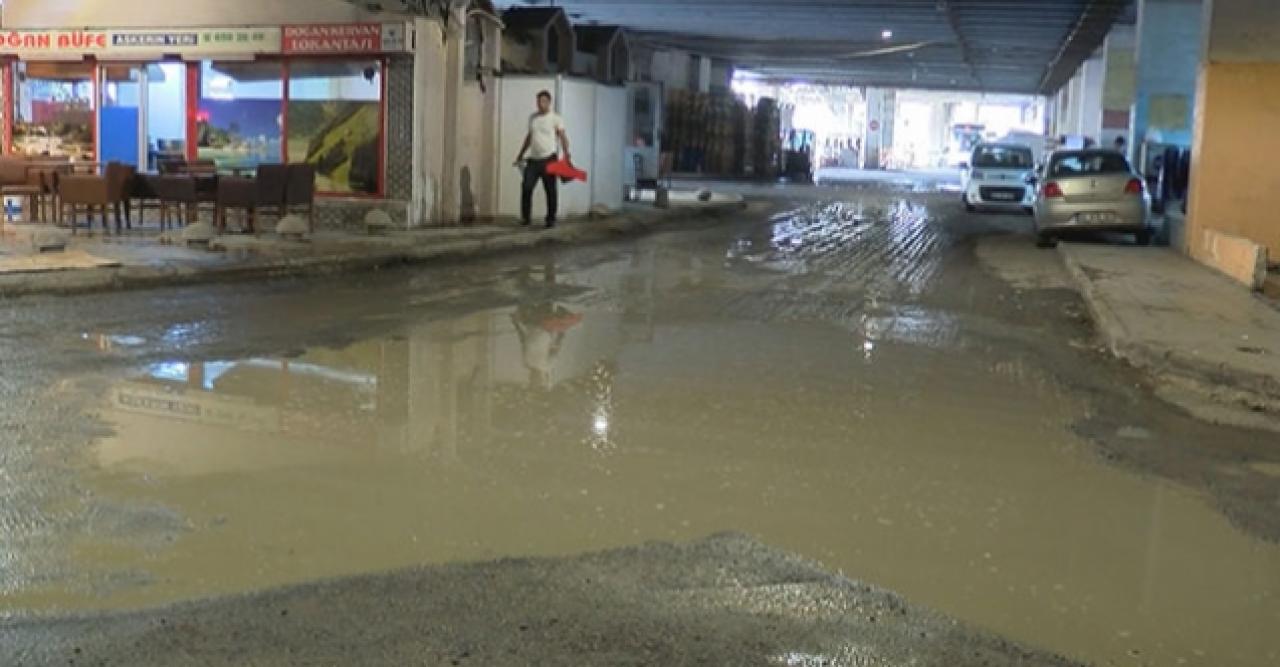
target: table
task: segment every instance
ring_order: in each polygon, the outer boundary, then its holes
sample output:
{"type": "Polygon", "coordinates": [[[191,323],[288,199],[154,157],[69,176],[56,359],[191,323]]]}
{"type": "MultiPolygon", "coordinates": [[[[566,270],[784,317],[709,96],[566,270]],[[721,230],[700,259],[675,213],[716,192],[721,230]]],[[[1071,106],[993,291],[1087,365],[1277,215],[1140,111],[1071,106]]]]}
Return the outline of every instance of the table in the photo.
{"type": "MultiPolygon", "coordinates": [[[[11,198],[21,198],[26,200],[23,209],[24,222],[32,222],[36,221],[35,213],[38,200],[44,192],[40,186],[32,185],[12,185],[0,188],[0,200],[11,198]]],[[[11,215],[6,205],[4,215],[0,220],[0,236],[6,235],[5,224],[10,221],[11,215]]]]}

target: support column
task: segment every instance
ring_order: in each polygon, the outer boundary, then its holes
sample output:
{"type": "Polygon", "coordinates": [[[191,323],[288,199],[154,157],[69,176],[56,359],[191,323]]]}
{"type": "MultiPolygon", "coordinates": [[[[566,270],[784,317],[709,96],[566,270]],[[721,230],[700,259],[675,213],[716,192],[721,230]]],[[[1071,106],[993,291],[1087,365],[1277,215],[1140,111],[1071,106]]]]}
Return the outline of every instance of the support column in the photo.
{"type": "Polygon", "coordinates": [[[1136,33],[1136,93],[1131,115],[1129,132],[1132,155],[1140,169],[1146,166],[1142,161],[1144,142],[1171,144],[1188,148],[1191,142],[1192,110],[1196,84],[1196,73],[1201,53],[1202,0],[1140,0],[1136,33]]]}
{"type": "Polygon", "coordinates": [[[867,169],[881,169],[886,166],[882,158],[883,154],[892,147],[893,125],[895,121],[896,97],[895,91],[879,88],[868,88],[866,92],[867,108],[867,123],[863,148],[863,167],[867,169]]]}
{"type": "Polygon", "coordinates": [[[1280,219],[1275,215],[1276,193],[1280,192],[1280,170],[1275,167],[1280,148],[1280,44],[1280,4],[1272,0],[1206,0],[1206,37],[1196,96],[1187,242],[1191,255],[1239,277],[1258,271],[1258,263],[1280,258],[1280,219]]]}
{"type": "Polygon", "coordinates": [[[1135,101],[1136,73],[1136,30],[1131,26],[1120,25],[1114,27],[1104,43],[1103,52],[1105,63],[1105,79],[1102,100],[1102,111],[1100,144],[1105,147],[1113,146],[1117,137],[1124,137],[1128,146],[1130,111],[1135,101]]]}
{"type": "Polygon", "coordinates": [[[446,88],[444,41],[439,22],[425,19],[416,19],[417,48],[414,54],[413,153],[413,176],[408,226],[415,227],[441,220],[444,162],[445,127],[441,121],[446,112],[445,97],[446,88]]]}
{"type": "Polygon", "coordinates": [[[1078,133],[1096,142],[1100,140],[1102,132],[1104,90],[1105,86],[1106,64],[1103,53],[1099,52],[1082,64],[1080,71],[1081,83],[1080,107],[1078,133]]]}

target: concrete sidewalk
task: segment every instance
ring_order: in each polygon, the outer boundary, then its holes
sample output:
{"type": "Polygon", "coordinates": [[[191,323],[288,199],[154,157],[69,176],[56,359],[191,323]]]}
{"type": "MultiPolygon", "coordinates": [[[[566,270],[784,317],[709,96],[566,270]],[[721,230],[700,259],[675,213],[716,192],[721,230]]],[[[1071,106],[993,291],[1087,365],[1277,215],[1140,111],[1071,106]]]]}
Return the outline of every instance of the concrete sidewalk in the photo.
{"type": "Polygon", "coordinates": [[[1108,348],[1117,356],[1154,375],[1160,396],[1209,421],[1280,431],[1280,310],[1225,277],[1167,248],[1143,248],[1063,243],[1058,247],[1072,276],[1078,283],[1108,348]]]}
{"type": "Polygon", "coordinates": [[[33,249],[30,236],[47,227],[39,225],[7,225],[7,234],[0,238],[0,297],[50,293],[63,294],[119,289],[159,287],[254,278],[326,274],[462,258],[533,248],[548,244],[575,244],[602,241],[622,235],[642,233],[667,225],[719,219],[743,212],[745,204],[740,200],[679,206],[663,210],[633,204],[608,218],[566,221],[554,230],[521,227],[512,223],[433,228],[376,235],[322,231],[306,241],[287,240],[271,234],[220,236],[207,248],[182,244],[180,232],[161,233],[156,229],[104,236],[99,230],[70,237],[66,251],[40,254],[33,249]]]}

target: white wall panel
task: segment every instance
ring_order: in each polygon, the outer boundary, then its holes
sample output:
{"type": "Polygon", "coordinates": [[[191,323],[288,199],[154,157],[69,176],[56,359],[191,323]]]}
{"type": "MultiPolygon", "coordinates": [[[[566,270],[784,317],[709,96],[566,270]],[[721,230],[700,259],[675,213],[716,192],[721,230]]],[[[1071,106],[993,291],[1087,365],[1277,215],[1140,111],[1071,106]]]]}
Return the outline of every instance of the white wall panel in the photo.
{"type": "MultiPolygon", "coordinates": [[[[576,166],[591,171],[595,154],[596,96],[598,86],[593,80],[561,79],[557,108],[564,121],[574,161],[576,166]]],[[[560,186],[560,216],[565,218],[587,215],[592,205],[592,188],[590,183],[573,182],[560,186]]]]}
{"type": "Polygon", "coordinates": [[[621,208],[623,198],[624,163],[626,143],[628,90],[622,87],[597,86],[596,95],[594,154],[590,171],[590,181],[592,188],[592,205],[602,204],[612,209],[621,208]]]}

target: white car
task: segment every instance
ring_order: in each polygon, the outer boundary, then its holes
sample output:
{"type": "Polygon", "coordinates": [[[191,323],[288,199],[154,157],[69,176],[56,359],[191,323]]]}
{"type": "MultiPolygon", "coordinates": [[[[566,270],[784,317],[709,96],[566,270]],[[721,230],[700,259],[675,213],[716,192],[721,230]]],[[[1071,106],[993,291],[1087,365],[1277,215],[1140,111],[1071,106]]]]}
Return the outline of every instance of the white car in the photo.
{"type": "Polygon", "coordinates": [[[965,206],[970,211],[986,208],[1016,209],[1029,214],[1035,202],[1035,188],[1030,185],[1027,179],[1035,173],[1035,158],[1030,148],[1019,144],[982,143],[975,147],[969,163],[962,167],[962,195],[965,206]]]}

